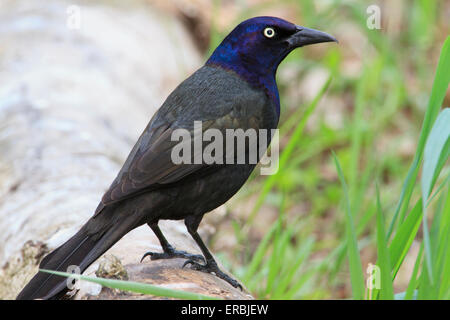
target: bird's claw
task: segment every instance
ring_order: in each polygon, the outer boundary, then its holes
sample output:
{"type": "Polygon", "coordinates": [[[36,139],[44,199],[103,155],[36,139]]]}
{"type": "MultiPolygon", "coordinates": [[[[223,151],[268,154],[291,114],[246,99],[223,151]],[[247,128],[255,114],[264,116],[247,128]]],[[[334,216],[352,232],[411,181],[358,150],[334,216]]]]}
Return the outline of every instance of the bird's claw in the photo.
{"type": "Polygon", "coordinates": [[[206,267],[196,262],[191,259],[190,259],[186,261],[185,262],[182,267],[183,268],[188,265],[191,264],[191,269],[199,271],[202,271],[202,267],[206,267]]]}
{"type": "Polygon", "coordinates": [[[173,250],[166,251],[161,253],[157,252],[146,252],[143,256],[140,261],[141,262],[148,256],[150,256],[151,260],[169,259],[176,258],[182,258],[191,260],[195,260],[205,262],[205,260],[203,256],[202,255],[192,254],[189,253],[184,251],[180,251],[172,249],[173,250]]]}
{"type": "Polygon", "coordinates": [[[210,261],[203,265],[191,259],[190,259],[186,261],[185,262],[182,267],[183,268],[188,265],[191,265],[191,269],[207,273],[214,273],[216,276],[225,281],[235,288],[239,288],[242,292],[243,289],[240,283],[226,274],[220,270],[215,262],[210,261]]]}

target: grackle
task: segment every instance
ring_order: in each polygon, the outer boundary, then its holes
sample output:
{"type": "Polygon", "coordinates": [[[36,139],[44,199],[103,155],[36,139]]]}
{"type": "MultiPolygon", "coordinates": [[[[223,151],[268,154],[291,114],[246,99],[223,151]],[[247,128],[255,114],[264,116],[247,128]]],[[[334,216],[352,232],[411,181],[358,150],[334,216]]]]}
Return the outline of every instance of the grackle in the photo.
{"type": "MultiPolygon", "coordinates": [[[[273,129],[277,128],[280,112],[280,103],[276,80],[276,72],[279,64],[295,48],[323,42],[338,41],[333,37],[323,32],[296,25],[276,17],[256,17],[240,23],[222,42],[203,66],[184,81],[173,91],[150,121],[130,153],[118,175],[104,195],[94,214],[73,237],[45,257],[39,265],[43,269],[66,271],[70,265],[77,265],[82,272],[108,249],[132,229],[147,223],[159,239],[163,253],[149,252],[142,257],[150,256],[152,260],[178,257],[187,259],[185,264],[196,270],[213,273],[233,286],[242,288],[238,282],[220,270],[214,259],[197,232],[198,227],[204,214],[223,204],[239,190],[255,167],[253,163],[234,164],[226,163],[174,163],[171,157],[171,151],[178,142],[171,137],[175,130],[183,128],[193,133],[194,121],[201,121],[206,129],[216,129],[223,133],[228,129],[273,129]],[[184,220],[187,230],[200,248],[203,255],[196,255],[174,249],[165,238],[158,226],[158,220],[184,220]]],[[[59,276],[38,272],[18,295],[16,299],[62,299],[67,292],[66,279],[59,276]]],[[[249,152],[247,145],[244,153],[249,152]]]]}

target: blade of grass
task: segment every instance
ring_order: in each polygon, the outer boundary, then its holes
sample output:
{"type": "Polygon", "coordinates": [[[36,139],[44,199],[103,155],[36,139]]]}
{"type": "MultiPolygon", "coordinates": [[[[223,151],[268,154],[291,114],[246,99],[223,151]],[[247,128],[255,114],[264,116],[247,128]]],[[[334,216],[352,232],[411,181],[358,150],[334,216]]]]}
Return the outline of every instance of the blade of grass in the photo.
{"type": "Polygon", "coordinates": [[[448,192],[444,192],[440,196],[435,206],[433,221],[429,233],[430,247],[432,260],[431,261],[433,280],[430,284],[428,291],[424,294],[427,299],[438,299],[441,287],[446,283],[443,280],[445,271],[444,267],[446,255],[448,254],[449,242],[449,233],[442,233],[441,227],[446,224],[445,215],[449,214],[444,211],[448,194],[448,192]]]}
{"type": "Polygon", "coordinates": [[[450,154],[450,108],[445,108],[439,115],[431,131],[425,147],[424,157],[424,161],[421,180],[422,186],[422,195],[423,199],[428,199],[430,193],[443,165],[447,160],[450,154]]]}
{"type": "Polygon", "coordinates": [[[261,241],[249,265],[244,274],[241,278],[244,283],[247,283],[250,279],[255,273],[258,267],[261,263],[270,245],[270,241],[273,237],[281,222],[282,221],[278,220],[265,235],[261,241]]]}
{"type": "Polygon", "coordinates": [[[434,122],[437,117],[447,91],[450,81],[450,58],[450,37],[447,37],[444,43],[439,60],[428,105],[419,139],[417,150],[402,189],[398,203],[388,231],[388,238],[390,238],[394,230],[394,227],[398,218],[402,222],[408,207],[418,173],[420,163],[422,158],[425,145],[429,133],[434,122]]]}
{"type": "MultiPolygon", "coordinates": [[[[422,200],[419,200],[414,207],[405,220],[405,221],[400,227],[392,241],[389,248],[390,256],[393,268],[392,272],[393,276],[393,279],[395,279],[397,273],[415,237],[420,226],[422,215],[422,200]]],[[[447,178],[437,189],[430,199],[434,198],[443,188],[450,180],[447,178]]],[[[412,298],[412,293],[410,293],[406,296],[410,299],[412,298]]],[[[417,279],[415,283],[419,283],[419,279],[417,279]]],[[[422,242],[421,250],[423,250],[423,244],[422,242]]]]}
{"type": "Polygon", "coordinates": [[[333,151],[333,156],[335,164],[338,174],[343,190],[345,200],[346,214],[346,227],[347,249],[349,260],[349,264],[352,287],[353,297],[354,299],[361,300],[364,298],[364,277],[357,242],[356,235],[352,213],[351,214],[350,202],[348,196],[348,191],[344,176],[339,162],[334,152],[333,151]]]}
{"type": "Polygon", "coordinates": [[[291,229],[280,231],[282,230],[278,228],[273,247],[273,251],[268,262],[268,267],[269,271],[267,279],[266,294],[268,296],[274,286],[276,281],[280,275],[281,265],[284,260],[285,262],[285,254],[288,242],[289,242],[291,234],[291,229]]]}
{"type": "Polygon", "coordinates": [[[392,275],[394,279],[415,237],[420,226],[422,215],[422,199],[420,199],[408,215],[404,222],[400,225],[389,247],[390,259],[392,266],[392,275]]]}
{"type": "Polygon", "coordinates": [[[314,241],[312,238],[308,238],[306,242],[301,246],[296,257],[293,265],[289,268],[287,273],[282,279],[276,289],[274,293],[274,298],[278,298],[283,299],[284,297],[284,293],[291,283],[296,273],[300,268],[302,264],[309,255],[313,247],[314,241]]]}
{"type": "Polygon", "coordinates": [[[442,252],[442,260],[441,262],[443,273],[441,277],[441,285],[438,296],[439,299],[446,299],[446,294],[448,295],[450,292],[450,229],[450,182],[448,185],[446,199],[443,209],[444,215],[442,219],[440,231],[440,235],[443,240],[445,247],[442,252]]]}
{"type": "Polygon", "coordinates": [[[415,292],[416,294],[416,289],[418,284],[418,280],[417,277],[422,258],[423,252],[423,242],[418,253],[416,260],[412,275],[407,288],[404,299],[407,300],[412,300],[414,297],[415,292]]]}
{"type": "Polygon", "coordinates": [[[203,300],[218,300],[218,298],[199,294],[190,292],[165,288],[158,286],[136,282],[102,278],[92,277],[57,271],[43,269],[39,270],[43,272],[65,277],[74,278],[74,279],[87,281],[99,284],[106,287],[127,291],[151,295],[180,299],[203,300]]]}
{"type": "Polygon", "coordinates": [[[376,235],[377,241],[378,261],[381,273],[381,287],[380,298],[383,300],[392,300],[394,299],[392,278],[391,273],[391,267],[389,253],[386,240],[386,236],[384,222],[385,224],[381,206],[378,184],[376,184],[377,204],[377,230],[376,235]]]}
{"type": "Polygon", "coordinates": [[[424,151],[424,159],[421,183],[422,187],[423,211],[423,228],[425,251],[425,260],[427,264],[428,275],[432,286],[435,282],[434,275],[435,271],[432,262],[433,259],[430,240],[430,236],[428,228],[427,213],[427,204],[430,192],[441,170],[443,165],[448,158],[450,150],[450,125],[450,108],[447,108],[440,113],[429,135],[424,151]]]}

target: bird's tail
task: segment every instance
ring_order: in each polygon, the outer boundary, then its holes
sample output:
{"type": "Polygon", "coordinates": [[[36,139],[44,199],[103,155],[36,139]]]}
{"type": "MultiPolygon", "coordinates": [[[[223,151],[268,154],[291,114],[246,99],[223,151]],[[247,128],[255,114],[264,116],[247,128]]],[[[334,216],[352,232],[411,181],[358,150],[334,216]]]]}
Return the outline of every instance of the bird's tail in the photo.
{"type": "MultiPolygon", "coordinates": [[[[128,232],[138,226],[134,220],[129,216],[117,215],[116,212],[101,212],[101,214],[93,217],[70,239],[45,257],[39,265],[39,269],[45,269],[66,272],[70,266],[78,266],[81,273],[101,255],[128,232]]],[[[22,290],[19,294],[16,299],[20,300],[43,299],[57,299],[62,297],[69,290],[67,286],[67,278],[42,272],[38,272],[22,290]]]]}

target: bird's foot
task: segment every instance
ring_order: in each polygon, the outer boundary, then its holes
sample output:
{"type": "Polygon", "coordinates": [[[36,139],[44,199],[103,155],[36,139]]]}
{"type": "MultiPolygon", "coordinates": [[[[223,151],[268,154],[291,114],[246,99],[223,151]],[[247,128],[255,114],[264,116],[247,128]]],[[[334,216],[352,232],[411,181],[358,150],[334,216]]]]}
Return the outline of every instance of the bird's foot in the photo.
{"type": "Polygon", "coordinates": [[[189,253],[184,251],[180,251],[176,250],[171,247],[170,247],[161,253],[157,252],[146,252],[141,259],[141,262],[149,255],[151,260],[168,259],[177,258],[181,258],[198,261],[205,262],[205,260],[203,256],[202,255],[192,254],[189,253]]]}
{"type": "Polygon", "coordinates": [[[226,274],[220,270],[215,261],[209,261],[204,265],[201,264],[190,259],[185,262],[182,267],[183,269],[186,265],[190,264],[191,265],[191,269],[204,272],[207,273],[213,273],[218,277],[227,282],[235,288],[239,288],[242,292],[242,287],[240,283],[226,274]]]}

